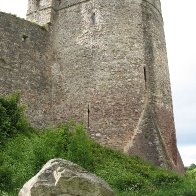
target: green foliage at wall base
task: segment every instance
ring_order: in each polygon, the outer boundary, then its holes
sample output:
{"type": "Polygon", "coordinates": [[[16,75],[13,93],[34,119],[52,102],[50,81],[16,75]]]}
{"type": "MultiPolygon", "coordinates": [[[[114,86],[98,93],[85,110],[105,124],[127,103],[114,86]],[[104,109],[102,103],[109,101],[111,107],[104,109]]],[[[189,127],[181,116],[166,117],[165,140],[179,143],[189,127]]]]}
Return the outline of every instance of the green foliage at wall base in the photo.
{"type": "Polygon", "coordinates": [[[30,129],[28,122],[25,117],[24,114],[24,106],[19,105],[20,101],[20,97],[19,93],[16,93],[9,96],[4,97],[0,97],[0,146],[2,146],[5,142],[8,139],[19,133],[26,132],[27,132],[28,129],[30,129]]]}
{"type": "Polygon", "coordinates": [[[87,170],[92,172],[99,176],[108,182],[118,196],[124,196],[140,195],[151,196],[196,196],[196,190],[195,169],[187,171],[187,176],[181,177],[174,173],[152,165],[143,161],[137,157],[131,157],[115,150],[101,146],[89,138],[83,125],[72,122],[60,126],[54,129],[53,128],[49,128],[41,130],[32,129],[28,123],[24,116],[23,110],[19,104],[19,96],[14,95],[10,97],[0,98],[1,108],[0,114],[2,118],[0,122],[1,139],[5,140],[1,142],[0,155],[0,195],[5,196],[16,196],[23,184],[36,174],[47,161],[54,158],[61,158],[70,160],[82,166],[87,170]]]}

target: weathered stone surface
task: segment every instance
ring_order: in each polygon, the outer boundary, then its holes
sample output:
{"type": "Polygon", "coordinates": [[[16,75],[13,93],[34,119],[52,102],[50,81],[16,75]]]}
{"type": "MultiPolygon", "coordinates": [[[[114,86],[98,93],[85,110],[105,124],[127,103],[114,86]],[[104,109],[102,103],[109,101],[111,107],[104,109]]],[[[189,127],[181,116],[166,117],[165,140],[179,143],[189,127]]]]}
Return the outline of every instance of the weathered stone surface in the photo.
{"type": "Polygon", "coordinates": [[[50,111],[51,105],[51,87],[52,89],[51,65],[53,61],[53,56],[49,41],[49,32],[37,25],[25,20],[20,19],[13,15],[7,14],[0,12],[0,94],[8,94],[12,92],[19,91],[21,92],[22,99],[28,107],[27,114],[30,118],[31,123],[38,127],[46,125],[46,122],[51,122],[51,115],[50,111]]]}
{"type": "Polygon", "coordinates": [[[28,20],[41,24],[47,24],[48,32],[44,31],[37,25],[0,13],[0,38],[1,49],[0,52],[0,78],[1,82],[0,93],[5,94],[15,90],[21,90],[23,100],[29,104],[28,115],[35,126],[43,126],[48,123],[53,124],[70,120],[83,121],[88,129],[90,136],[101,144],[119,149],[131,155],[136,154],[151,162],[183,173],[183,165],[176,144],[176,139],[167,57],[160,0],[47,0],[29,0],[29,7],[27,15],[28,20]]]}
{"type": "Polygon", "coordinates": [[[53,159],[46,163],[43,167],[39,173],[26,183],[20,191],[18,196],[115,196],[112,190],[106,182],[94,175],[89,173],[85,170],[76,164],[72,163],[72,162],[61,159],[53,159]]]}

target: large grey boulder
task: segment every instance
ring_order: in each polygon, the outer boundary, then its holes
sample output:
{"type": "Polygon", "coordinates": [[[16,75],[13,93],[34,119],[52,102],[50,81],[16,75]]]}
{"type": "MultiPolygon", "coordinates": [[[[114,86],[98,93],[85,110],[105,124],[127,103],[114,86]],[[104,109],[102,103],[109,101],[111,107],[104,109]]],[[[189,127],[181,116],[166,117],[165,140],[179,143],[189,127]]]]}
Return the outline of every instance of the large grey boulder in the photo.
{"type": "Polygon", "coordinates": [[[19,192],[19,196],[113,196],[114,194],[110,187],[106,182],[94,175],[89,173],[78,165],[66,160],[60,159],[52,159],[44,165],[41,171],[28,181],[19,192]]]}

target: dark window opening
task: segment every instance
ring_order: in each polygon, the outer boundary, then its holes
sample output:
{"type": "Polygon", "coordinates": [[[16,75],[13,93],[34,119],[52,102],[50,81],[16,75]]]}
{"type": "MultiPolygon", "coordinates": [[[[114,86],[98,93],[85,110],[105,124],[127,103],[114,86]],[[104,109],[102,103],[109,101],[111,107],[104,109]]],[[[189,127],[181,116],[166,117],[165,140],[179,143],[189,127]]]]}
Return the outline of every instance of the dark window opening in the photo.
{"type": "Polygon", "coordinates": [[[145,83],[145,87],[147,87],[147,78],[146,71],[146,67],[144,67],[144,77],[145,83]]]}
{"type": "Polygon", "coordinates": [[[96,23],[96,16],[94,12],[91,17],[92,20],[92,24],[95,25],[96,23]]]}
{"type": "Polygon", "coordinates": [[[90,106],[88,104],[88,130],[90,127],[90,106]]]}
{"type": "Polygon", "coordinates": [[[28,37],[27,35],[23,35],[22,38],[22,42],[25,42],[28,37]]]}

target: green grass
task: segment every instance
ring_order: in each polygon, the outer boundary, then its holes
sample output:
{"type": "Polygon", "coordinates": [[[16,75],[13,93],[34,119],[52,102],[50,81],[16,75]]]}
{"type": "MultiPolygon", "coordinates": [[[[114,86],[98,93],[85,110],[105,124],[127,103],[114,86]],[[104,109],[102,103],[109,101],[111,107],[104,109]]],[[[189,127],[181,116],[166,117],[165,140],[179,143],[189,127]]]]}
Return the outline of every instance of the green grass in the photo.
{"type": "MultiPolygon", "coordinates": [[[[9,101],[13,107],[13,98],[0,98],[0,104],[3,99],[7,100],[7,104],[3,106],[4,110],[0,110],[0,116],[6,115],[7,122],[11,122],[12,114],[18,113],[18,118],[19,125],[12,134],[7,135],[2,132],[11,132],[6,128],[5,123],[0,124],[1,135],[3,135],[4,141],[1,142],[0,157],[0,195],[5,196],[15,196],[26,181],[36,174],[47,161],[53,158],[61,158],[70,160],[80,165],[89,171],[99,176],[108,182],[118,196],[124,196],[135,195],[142,196],[171,196],[196,196],[196,178],[195,169],[189,170],[188,169],[186,177],[181,177],[176,174],[150,164],[137,157],[131,157],[112,149],[101,146],[93,141],[87,136],[86,131],[82,125],[71,122],[54,129],[50,128],[42,130],[35,130],[29,126],[20,108],[18,98],[14,99],[16,103],[15,110],[19,110],[21,112],[8,112],[9,108],[13,108],[9,105],[9,101]]],[[[14,126],[18,124],[15,120],[14,126]]]]}

